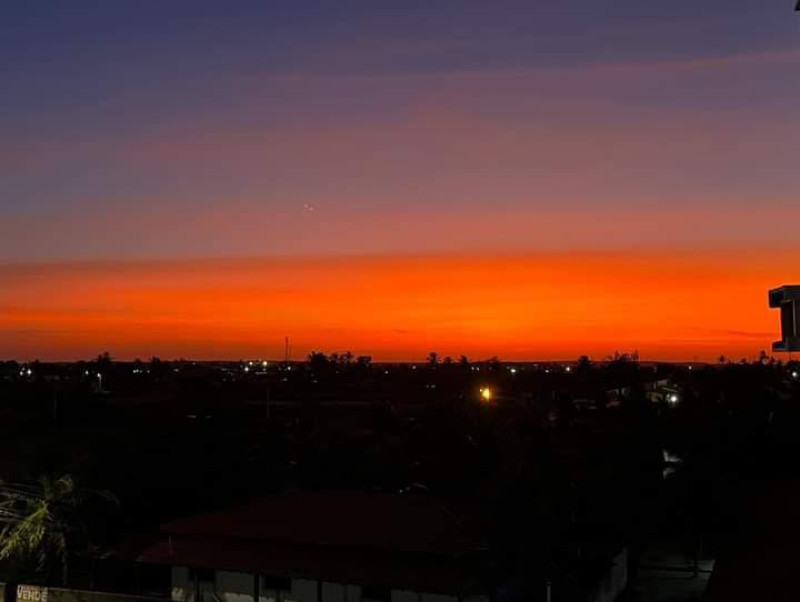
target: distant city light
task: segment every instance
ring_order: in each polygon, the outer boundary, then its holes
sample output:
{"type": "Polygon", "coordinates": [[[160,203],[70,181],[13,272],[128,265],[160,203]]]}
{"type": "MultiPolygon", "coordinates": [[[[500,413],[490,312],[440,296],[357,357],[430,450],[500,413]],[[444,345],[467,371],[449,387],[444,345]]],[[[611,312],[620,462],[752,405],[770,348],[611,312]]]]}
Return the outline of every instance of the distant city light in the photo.
{"type": "Polygon", "coordinates": [[[571,372],[571,367],[569,366],[566,367],[566,372],[571,372]]]}
{"type": "Polygon", "coordinates": [[[679,399],[678,395],[674,394],[673,394],[669,396],[669,402],[673,404],[677,403],[679,399]]]}
{"type": "Polygon", "coordinates": [[[511,368],[510,371],[511,374],[516,374],[517,371],[516,368],[511,368]]]}
{"type": "Polygon", "coordinates": [[[245,366],[244,369],[245,372],[249,372],[249,366],[245,366]]]}
{"type": "Polygon", "coordinates": [[[26,371],[26,374],[29,376],[33,375],[32,374],[32,369],[28,368],[26,371]]]}
{"type": "Polygon", "coordinates": [[[262,363],[262,365],[265,369],[268,365],[268,363],[265,359],[262,363]]]}
{"type": "Polygon", "coordinates": [[[792,378],[793,378],[797,379],[800,375],[797,371],[793,371],[792,374],[792,378]]]}
{"type": "Polygon", "coordinates": [[[487,403],[491,401],[492,399],[492,392],[490,388],[486,387],[480,389],[480,395],[482,400],[487,403]]]}

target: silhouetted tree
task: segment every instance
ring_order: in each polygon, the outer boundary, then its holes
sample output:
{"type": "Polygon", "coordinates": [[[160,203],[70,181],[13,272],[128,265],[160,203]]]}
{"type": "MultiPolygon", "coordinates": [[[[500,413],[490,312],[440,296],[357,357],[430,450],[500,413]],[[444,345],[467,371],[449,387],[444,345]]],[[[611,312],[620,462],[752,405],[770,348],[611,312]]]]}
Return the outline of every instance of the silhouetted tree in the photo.
{"type": "Polygon", "coordinates": [[[439,356],[437,352],[432,352],[428,353],[427,360],[428,364],[432,367],[436,366],[438,364],[439,360],[439,356]]]}
{"type": "Polygon", "coordinates": [[[69,555],[78,545],[87,543],[86,528],[81,511],[92,496],[116,502],[115,498],[107,492],[98,492],[78,488],[69,474],[57,478],[49,476],[41,477],[37,481],[24,483],[0,483],[0,522],[3,526],[0,536],[0,559],[12,559],[23,565],[34,562],[37,571],[44,573],[60,566],[63,583],[67,582],[69,563],[69,555]]]}
{"type": "Polygon", "coordinates": [[[308,360],[309,364],[312,369],[323,369],[327,367],[329,363],[329,359],[324,352],[318,351],[311,351],[308,356],[308,360]]]}
{"type": "Polygon", "coordinates": [[[109,371],[113,366],[113,359],[109,352],[105,351],[97,356],[94,361],[95,368],[101,371],[109,371]]]}

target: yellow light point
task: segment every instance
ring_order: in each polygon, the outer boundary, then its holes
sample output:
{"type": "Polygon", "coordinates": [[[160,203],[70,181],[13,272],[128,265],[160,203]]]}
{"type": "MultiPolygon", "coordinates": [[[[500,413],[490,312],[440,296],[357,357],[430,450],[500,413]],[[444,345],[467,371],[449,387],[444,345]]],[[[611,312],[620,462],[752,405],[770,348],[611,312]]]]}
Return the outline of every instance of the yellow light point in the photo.
{"type": "Polygon", "coordinates": [[[480,391],[481,399],[485,402],[490,402],[492,398],[492,390],[487,387],[483,388],[481,388],[480,391]]]}

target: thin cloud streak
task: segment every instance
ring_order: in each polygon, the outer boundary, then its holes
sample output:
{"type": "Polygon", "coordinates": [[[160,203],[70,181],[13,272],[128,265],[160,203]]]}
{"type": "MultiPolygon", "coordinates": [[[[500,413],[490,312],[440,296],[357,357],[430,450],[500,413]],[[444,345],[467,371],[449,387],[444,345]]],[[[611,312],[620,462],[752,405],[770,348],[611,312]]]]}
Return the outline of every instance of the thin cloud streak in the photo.
{"type": "Polygon", "coordinates": [[[595,208],[577,205],[561,208],[555,199],[546,210],[520,210],[510,207],[463,208],[457,211],[430,209],[423,212],[408,212],[340,209],[334,204],[321,204],[311,213],[298,202],[292,210],[277,211],[259,207],[257,203],[230,203],[222,210],[212,207],[189,214],[180,210],[142,211],[100,211],[95,213],[52,216],[8,216],[0,225],[0,256],[17,261],[64,259],[276,256],[317,255],[440,253],[449,251],[526,252],[549,250],[671,250],[703,253],[717,249],[765,248],[790,249],[796,244],[795,225],[800,218],[800,206],[782,198],[762,207],[755,203],[718,210],[686,207],[669,210],[652,207],[595,208]]]}

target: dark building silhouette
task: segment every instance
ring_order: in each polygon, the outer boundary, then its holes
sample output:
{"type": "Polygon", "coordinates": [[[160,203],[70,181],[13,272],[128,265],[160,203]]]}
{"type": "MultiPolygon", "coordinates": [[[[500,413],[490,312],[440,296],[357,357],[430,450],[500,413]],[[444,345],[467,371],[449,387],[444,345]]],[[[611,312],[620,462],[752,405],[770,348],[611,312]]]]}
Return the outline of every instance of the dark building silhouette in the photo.
{"type": "Polygon", "coordinates": [[[207,599],[214,595],[239,602],[363,602],[487,602],[495,591],[479,514],[460,512],[424,495],[332,494],[300,494],[262,499],[244,507],[179,520],[163,527],[163,539],[142,552],[141,561],[172,566],[172,600],[184,601],[207,599]]]}

